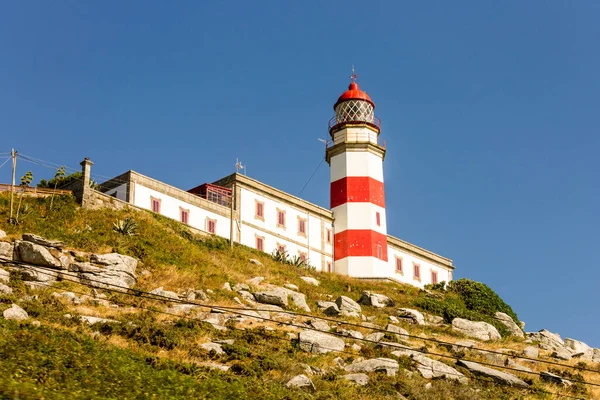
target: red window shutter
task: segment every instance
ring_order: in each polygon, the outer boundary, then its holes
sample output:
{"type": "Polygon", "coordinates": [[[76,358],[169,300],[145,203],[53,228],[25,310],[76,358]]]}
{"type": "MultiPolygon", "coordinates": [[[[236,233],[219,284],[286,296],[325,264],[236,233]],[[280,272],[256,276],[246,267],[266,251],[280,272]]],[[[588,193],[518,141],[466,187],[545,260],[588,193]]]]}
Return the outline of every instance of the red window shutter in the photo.
{"type": "Polygon", "coordinates": [[[402,273],[402,260],[401,258],[397,258],[396,261],[396,272],[402,273]]]}
{"type": "Polygon", "coordinates": [[[437,284],[438,282],[437,272],[432,271],[432,279],[431,277],[432,284],[437,284]]]}
{"type": "Polygon", "coordinates": [[[299,232],[301,233],[305,233],[305,220],[301,219],[299,221],[299,232]]]}
{"type": "Polygon", "coordinates": [[[256,206],[256,216],[262,218],[263,216],[263,203],[258,203],[257,201],[256,206]]]}
{"type": "Polygon", "coordinates": [[[263,238],[257,237],[256,240],[256,248],[262,252],[264,247],[263,238]]]}
{"type": "Polygon", "coordinates": [[[416,278],[420,278],[420,265],[416,264],[414,266],[414,277],[416,278]]]}
{"type": "Polygon", "coordinates": [[[285,215],[283,211],[278,211],[278,224],[282,226],[285,226],[285,215]]]}
{"type": "Polygon", "coordinates": [[[329,229],[328,228],[326,232],[327,242],[329,244],[331,244],[331,237],[332,231],[329,229]]]}

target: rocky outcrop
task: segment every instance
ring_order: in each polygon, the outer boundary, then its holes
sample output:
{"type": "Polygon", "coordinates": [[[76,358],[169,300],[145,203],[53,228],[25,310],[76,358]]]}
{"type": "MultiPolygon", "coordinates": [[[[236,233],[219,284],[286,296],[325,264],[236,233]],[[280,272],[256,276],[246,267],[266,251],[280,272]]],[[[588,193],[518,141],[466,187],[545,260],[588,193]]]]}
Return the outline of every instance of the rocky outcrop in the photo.
{"type": "Polygon", "coordinates": [[[481,321],[475,322],[460,318],[455,318],[452,322],[452,330],[463,334],[467,336],[486,341],[493,340],[497,340],[501,339],[501,336],[495,327],[485,322],[481,321]]]}
{"type": "Polygon", "coordinates": [[[512,336],[515,336],[523,338],[525,336],[523,331],[521,329],[509,315],[505,313],[499,312],[495,312],[495,318],[501,322],[505,326],[512,336]]]}
{"type": "Polygon", "coordinates": [[[9,295],[13,293],[13,289],[10,287],[4,284],[0,283],[0,295],[9,295]]]}
{"type": "Polygon", "coordinates": [[[425,321],[424,317],[422,313],[416,310],[407,308],[401,308],[396,311],[396,316],[399,320],[413,324],[420,325],[425,325],[425,321]]]}
{"type": "Polygon", "coordinates": [[[326,321],[318,319],[314,320],[309,321],[309,323],[311,327],[320,331],[329,332],[330,328],[326,321]]]}
{"type": "Polygon", "coordinates": [[[530,332],[526,335],[533,340],[538,341],[542,349],[549,350],[556,350],[564,348],[565,344],[561,338],[559,334],[553,333],[545,329],[543,329],[538,332],[530,332]]]}
{"type": "Polygon", "coordinates": [[[10,279],[10,273],[7,271],[3,269],[0,269],[0,282],[9,283],[10,279]]]}
{"type": "Polygon", "coordinates": [[[490,378],[498,383],[521,388],[527,388],[530,386],[528,384],[519,378],[514,375],[487,367],[474,362],[459,360],[456,364],[467,369],[475,375],[490,378]]]}
{"type": "Polygon", "coordinates": [[[395,376],[398,371],[399,365],[397,361],[392,359],[386,358],[377,358],[356,362],[351,364],[344,367],[345,371],[349,372],[358,373],[366,373],[380,371],[384,371],[389,376],[395,376]]]}
{"type": "Polygon", "coordinates": [[[523,355],[528,358],[537,359],[539,356],[539,352],[538,348],[532,346],[528,346],[523,349],[523,355]]]}
{"type": "Polygon", "coordinates": [[[19,261],[29,264],[58,269],[65,269],[59,259],[52,254],[48,249],[41,245],[26,241],[15,241],[15,258],[19,261]]]}
{"type": "Polygon", "coordinates": [[[385,327],[386,331],[396,334],[396,337],[400,340],[408,340],[409,336],[409,332],[404,329],[390,323],[385,327]]]}
{"type": "Polygon", "coordinates": [[[350,298],[346,296],[339,296],[335,302],[341,314],[346,316],[359,317],[362,311],[362,310],[359,304],[350,298]]]}
{"type": "Polygon", "coordinates": [[[55,248],[61,250],[64,246],[64,242],[55,240],[49,240],[34,234],[26,233],[22,235],[22,240],[29,242],[45,247],[55,248]]]}
{"type": "Polygon", "coordinates": [[[584,342],[569,338],[564,338],[565,347],[572,352],[574,357],[578,357],[585,360],[592,360],[594,355],[594,349],[585,343],[584,342]]]}
{"type": "Polygon", "coordinates": [[[135,272],[138,262],[135,258],[115,253],[101,255],[91,255],[91,262],[75,262],[70,264],[69,271],[73,272],[77,272],[81,281],[94,287],[103,288],[110,288],[116,290],[125,291],[130,287],[136,283],[135,272]]]}
{"type": "Polygon", "coordinates": [[[363,291],[359,303],[361,304],[378,308],[383,308],[387,306],[393,306],[393,301],[388,297],[384,295],[373,293],[369,291],[363,291]]]}
{"type": "Polygon", "coordinates": [[[253,293],[255,300],[260,303],[285,307],[289,306],[288,297],[291,298],[295,306],[306,312],[310,312],[311,311],[306,302],[306,298],[304,294],[282,287],[271,287],[270,290],[253,293]]]}
{"type": "Polygon", "coordinates": [[[15,304],[12,304],[10,308],[6,309],[3,313],[3,317],[8,320],[17,320],[15,321],[25,320],[29,317],[26,311],[22,309],[22,308],[15,304]]]}
{"type": "Polygon", "coordinates": [[[444,379],[455,380],[465,384],[468,380],[465,376],[454,368],[451,367],[442,362],[438,361],[417,353],[410,356],[416,363],[417,369],[424,378],[429,379],[446,378],[444,379]]]}
{"type": "Polygon", "coordinates": [[[0,258],[2,258],[12,260],[14,255],[14,246],[12,243],[4,242],[0,242],[0,258]]]}
{"type": "Polygon", "coordinates": [[[294,377],[287,382],[286,385],[287,388],[305,388],[314,391],[315,389],[313,382],[305,375],[301,374],[294,377]]]}
{"type": "Polygon", "coordinates": [[[332,351],[340,351],[344,350],[345,344],[343,339],[327,334],[310,330],[303,331],[298,334],[298,344],[301,350],[313,353],[322,354],[332,351]]]}

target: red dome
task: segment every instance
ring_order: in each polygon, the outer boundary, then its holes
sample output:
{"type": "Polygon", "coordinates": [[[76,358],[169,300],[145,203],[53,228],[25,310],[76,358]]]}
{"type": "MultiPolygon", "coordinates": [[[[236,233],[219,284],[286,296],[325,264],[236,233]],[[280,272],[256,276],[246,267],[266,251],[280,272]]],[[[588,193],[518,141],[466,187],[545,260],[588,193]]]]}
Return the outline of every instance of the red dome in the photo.
{"type": "Polygon", "coordinates": [[[334,106],[334,111],[336,106],[344,101],[351,100],[363,100],[369,102],[375,109],[375,105],[367,93],[361,90],[356,82],[352,81],[350,84],[347,91],[344,92],[338,99],[334,106]]]}

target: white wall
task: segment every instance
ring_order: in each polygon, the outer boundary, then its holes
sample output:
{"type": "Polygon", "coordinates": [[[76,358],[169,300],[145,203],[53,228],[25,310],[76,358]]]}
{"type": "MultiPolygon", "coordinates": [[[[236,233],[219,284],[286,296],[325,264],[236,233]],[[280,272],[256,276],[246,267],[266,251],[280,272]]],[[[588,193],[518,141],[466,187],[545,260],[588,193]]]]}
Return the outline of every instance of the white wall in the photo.
{"type": "Polygon", "coordinates": [[[229,239],[230,231],[230,219],[215,213],[179,200],[157,191],[148,188],[137,183],[132,183],[134,186],[134,205],[150,210],[152,210],[151,203],[151,198],[161,199],[160,214],[173,219],[180,221],[180,207],[189,211],[188,224],[193,227],[208,232],[207,223],[207,217],[217,221],[216,226],[216,235],[229,239]]]}
{"type": "Polygon", "coordinates": [[[330,163],[330,181],[334,182],[345,177],[370,177],[380,182],[384,182],[383,175],[383,161],[381,157],[365,150],[366,151],[347,151],[332,157],[330,163]]]}
{"type": "Polygon", "coordinates": [[[106,192],[107,195],[116,197],[120,200],[125,201],[127,201],[127,183],[120,185],[106,192]]]}
{"type": "Polygon", "coordinates": [[[431,284],[431,271],[437,271],[438,275],[438,282],[445,281],[447,282],[451,280],[451,272],[430,262],[407,253],[389,244],[388,245],[388,262],[390,266],[389,270],[393,278],[404,283],[410,284],[415,286],[422,287],[426,284],[431,284]],[[403,274],[396,273],[396,257],[401,257],[403,261],[403,274]],[[415,279],[413,274],[414,270],[413,266],[415,262],[420,265],[420,281],[415,279]]]}

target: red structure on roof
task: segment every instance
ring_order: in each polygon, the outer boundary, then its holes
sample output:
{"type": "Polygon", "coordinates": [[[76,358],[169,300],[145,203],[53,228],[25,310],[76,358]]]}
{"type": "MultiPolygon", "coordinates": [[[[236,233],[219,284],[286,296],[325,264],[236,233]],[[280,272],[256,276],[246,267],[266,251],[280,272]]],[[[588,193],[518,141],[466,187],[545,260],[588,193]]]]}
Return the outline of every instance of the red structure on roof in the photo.
{"type": "Polygon", "coordinates": [[[226,188],[216,185],[205,183],[187,191],[200,197],[221,205],[226,206],[230,206],[231,196],[231,189],[226,188]]]}
{"type": "Polygon", "coordinates": [[[347,91],[346,91],[339,97],[337,101],[334,105],[334,111],[337,105],[345,101],[350,100],[361,100],[366,101],[372,105],[375,109],[375,105],[370,98],[368,94],[360,89],[358,84],[354,81],[352,81],[349,86],[347,91]]]}

